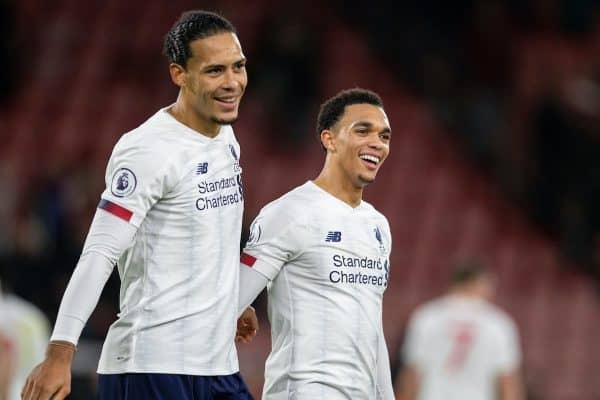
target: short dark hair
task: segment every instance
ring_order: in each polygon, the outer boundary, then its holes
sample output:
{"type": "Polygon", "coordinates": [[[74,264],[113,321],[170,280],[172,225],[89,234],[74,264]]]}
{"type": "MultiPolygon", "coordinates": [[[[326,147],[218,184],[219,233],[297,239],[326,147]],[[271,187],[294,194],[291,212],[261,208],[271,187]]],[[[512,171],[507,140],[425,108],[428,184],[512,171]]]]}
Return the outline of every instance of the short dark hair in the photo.
{"type": "Polygon", "coordinates": [[[491,272],[483,264],[478,261],[474,260],[464,261],[457,264],[451,274],[450,279],[450,283],[455,286],[458,286],[470,283],[478,280],[483,277],[491,276],[491,272]]]}
{"type": "Polygon", "coordinates": [[[192,55],[190,47],[190,43],[195,40],[200,39],[227,32],[236,33],[236,29],[232,23],[222,16],[213,12],[198,10],[184,12],[174,24],[165,37],[163,50],[163,54],[168,58],[169,62],[177,64],[185,68],[188,60],[192,55]]]}
{"type": "Polygon", "coordinates": [[[331,98],[327,100],[321,105],[317,120],[317,136],[318,138],[323,130],[331,129],[341,118],[345,111],[346,106],[357,104],[369,104],[383,108],[383,102],[378,94],[370,90],[359,88],[353,88],[341,91],[331,98]]]}

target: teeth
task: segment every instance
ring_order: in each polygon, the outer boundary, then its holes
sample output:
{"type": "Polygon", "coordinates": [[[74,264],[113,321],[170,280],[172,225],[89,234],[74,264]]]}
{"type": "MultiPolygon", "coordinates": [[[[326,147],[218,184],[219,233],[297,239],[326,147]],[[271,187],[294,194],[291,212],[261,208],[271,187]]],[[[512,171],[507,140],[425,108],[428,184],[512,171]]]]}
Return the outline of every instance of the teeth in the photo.
{"type": "Polygon", "coordinates": [[[217,98],[217,100],[224,102],[230,103],[235,101],[235,98],[217,98]]]}
{"type": "Polygon", "coordinates": [[[379,157],[374,156],[364,154],[366,155],[360,155],[360,158],[364,160],[371,161],[377,164],[379,163],[380,159],[379,157]]]}

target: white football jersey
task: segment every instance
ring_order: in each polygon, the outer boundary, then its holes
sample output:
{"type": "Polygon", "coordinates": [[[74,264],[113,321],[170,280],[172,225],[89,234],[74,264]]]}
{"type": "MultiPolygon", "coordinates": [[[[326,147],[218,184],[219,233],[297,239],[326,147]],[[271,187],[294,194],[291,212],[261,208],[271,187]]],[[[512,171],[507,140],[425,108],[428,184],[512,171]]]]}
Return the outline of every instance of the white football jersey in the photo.
{"type": "Polygon", "coordinates": [[[272,337],[272,350],[266,362],[263,399],[274,400],[292,399],[299,400],[375,400],[378,343],[382,320],[382,297],[388,282],[391,235],[387,219],[364,200],[355,209],[309,181],[264,207],[253,223],[249,240],[242,256],[242,262],[258,271],[271,280],[268,286],[268,306],[272,337]]]}
{"type": "Polygon", "coordinates": [[[165,107],[136,129],[122,136],[113,151],[106,172],[106,189],[98,206],[139,227],[131,246],[117,262],[121,281],[119,318],[110,328],[105,341],[98,369],[99,373],[151,372],[196,375],[223,375],[238,372],[238,362],[234,339],[237,317],[240,241],[243,207],[243,194],[239,161],[239,145],[230,126],[223,126],[217,137],[209,138],[178,122],[165,107]]]}
{"type": "Polygon", "coordinates": [[[482,300],[467,298],[456,295],[449,295],[431,301],[418,308],[413,314],[409,322],[404,348],[405,361],[417,369],[421,377],[418,400],[493,400],[497,398],[497,380],[500,374],[512,372],[519,367],[521,356],[517,328],[511,318],[501,310],[492,304],[482,300]]]}

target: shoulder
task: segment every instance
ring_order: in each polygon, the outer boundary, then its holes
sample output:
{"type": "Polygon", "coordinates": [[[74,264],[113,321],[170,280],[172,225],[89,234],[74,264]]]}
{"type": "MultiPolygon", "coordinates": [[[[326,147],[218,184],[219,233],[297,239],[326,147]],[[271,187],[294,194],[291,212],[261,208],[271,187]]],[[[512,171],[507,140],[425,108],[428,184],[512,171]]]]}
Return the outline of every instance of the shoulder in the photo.
{"type": "Polygon", "coordinates": [[[297,187],[278,198],[265,205],[261,210],[259,214],[260,218],[276,219],[282,221],[299,222],[303,220],[306,215],[306,204],[310,199],[310,197],[304,188],[305,184],[301,186],[297,187]]]}
{"type": "Polygon", "coordinates": [[[107,186],[114,189],[112,194],[121,197],[133,192],[137,186],[159,188],[165,184],[169,186],[176,184],[188,159],[187,153],[181,151],[159,131],[146,131],[138,128],[123,135],[114,147],[106,169],[105,178],[107,186]],[[126,188],[120,191],[113,188],[126,188]],[[121,184],[124,179],[125,185],[121,184]],[[161,183],[156,186],[157,182],[161,183]]]}
{"type": "Polygon", "coordinates": [[[174,159],[182,159],[182,157],[177,157],[169,142],[165,140],[156,140],[158,135],[146,135],[139,131],[135,130],[123,135],[114,147],[107,166],[106,173],[106,179],[114,183],[117,176],[124,176],[135,181],[143,177],[170,175],[164,171],[172,169],[174,170],[176,166],[174,159]],[[152,136],[153,140],[147,140],[145,136],[152,136]]]}
{"type": "Polygon", "coordinates": [[[498,306],[493,304],[487,304],[487,311],[488,318],[495,327],[500,330],[504,332],[517,332],[517,326],[515,321],[510,314],[498,306]]]}
{"type": "Polygon", "coordinates": [[[176,171],[181,164],[185,164],[193,151],[179,137],[183,135],[176,135],[178,126],[167,119],[165,113],[161,110],[136,128],[122,135],[113,148],[108,167],[110,171],[121,168],[129,169],[132,174],[145,171],[155,173],[169,168],[176,171]]]}
{"type": "Polygon", "coordinates": [[[173,129],[164,119],[165,118],[157,113],[139,126],[132,130],[127,132],[120,137],[114,148],[113,153],[120,152],[125,152],[133,150],[143,150],[146,152],[160,153],[165,151],[165,146],[171,147],[175,144],[172,133],[173,129]]]}

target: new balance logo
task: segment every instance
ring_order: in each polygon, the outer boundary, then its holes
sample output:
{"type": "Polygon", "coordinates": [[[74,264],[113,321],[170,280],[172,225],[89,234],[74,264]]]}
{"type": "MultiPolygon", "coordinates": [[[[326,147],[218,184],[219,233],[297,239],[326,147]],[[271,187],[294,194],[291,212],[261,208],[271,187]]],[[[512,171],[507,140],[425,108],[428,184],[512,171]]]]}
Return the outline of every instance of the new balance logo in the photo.
{"type": "Polygon", "coordinates": [[[325,241],[328,242],[340,242],[341,240],[341,232],[339,231],[330,231],[327,235],[325,241]]]}
{"type": "Polygon", "coordinates": [[[208,163],[206,162],[202,163],[198,163],[197,166],[196,171],[196,175],[204,174],[207,173],[208,167],[208,163]]]}

